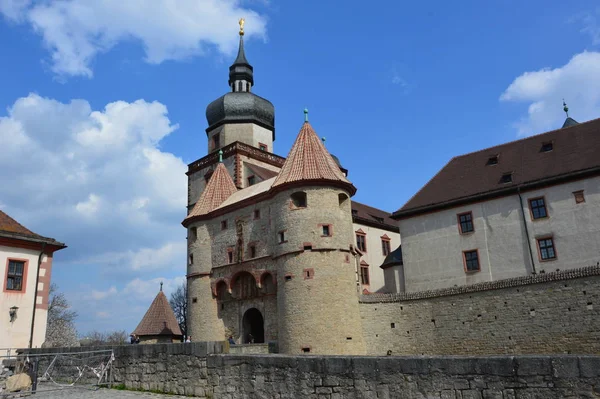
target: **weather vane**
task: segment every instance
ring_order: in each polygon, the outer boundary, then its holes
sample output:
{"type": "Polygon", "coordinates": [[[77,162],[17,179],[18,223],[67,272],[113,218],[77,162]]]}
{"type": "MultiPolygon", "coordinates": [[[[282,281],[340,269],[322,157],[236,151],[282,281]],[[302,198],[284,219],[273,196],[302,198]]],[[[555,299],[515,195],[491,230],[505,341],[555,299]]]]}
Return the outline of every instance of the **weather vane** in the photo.
{"type": "Polygon", "coordinates": [[[244,29],[245,19],[243,18],[242,17],[239,21],[240,28],[239,35],[242,36],[244,35],[244,29]]]}

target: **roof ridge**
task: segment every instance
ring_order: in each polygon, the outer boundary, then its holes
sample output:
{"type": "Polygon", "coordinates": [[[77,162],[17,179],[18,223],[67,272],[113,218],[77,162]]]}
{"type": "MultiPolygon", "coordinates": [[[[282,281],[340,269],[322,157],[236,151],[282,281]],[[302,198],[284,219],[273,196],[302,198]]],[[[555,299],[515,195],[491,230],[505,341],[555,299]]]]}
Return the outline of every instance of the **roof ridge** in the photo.
{"type": "Polygon", "coordinates": [[[488,151],[495,148],[528,140],[547,134],[559,131],[564,130],[594,122],[600,121],[600,117],[583,122],[579,122],[578,125],[574,125],[555,129],[525,137],[515,140],[510,141],[495,145],[482,149],[455,156],[451,160],[455,158],[459,158],[482,152],[488,151]]]}

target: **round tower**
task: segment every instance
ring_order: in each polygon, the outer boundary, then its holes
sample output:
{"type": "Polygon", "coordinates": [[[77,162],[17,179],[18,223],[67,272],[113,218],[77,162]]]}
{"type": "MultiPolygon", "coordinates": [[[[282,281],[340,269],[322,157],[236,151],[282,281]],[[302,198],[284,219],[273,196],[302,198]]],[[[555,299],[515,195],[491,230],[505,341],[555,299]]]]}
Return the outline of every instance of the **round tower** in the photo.
{"type": "Polygon", "coordinates": [[[272,189],[278,191],[273,200],[271,209],[273,232],[273,256],[277,261],[279,336],[279,348],[281,353],[352,354],[366,354],[360,318],[356,274],[350,251],[353,241],[350,197],[357,190],[346,178],[325,148],[310,125],[306,121],[272,189]]]}
{"type": "Polygon", "coordinates": [[[195,341],[222,341],[226,338],[223,323],[218,316],[218,305],[211,288],[211,247],[212,242],[209,232],[208,223],[195,223],[188,227],[188,252],[187,283],[188,295],[187,320],[188,334],[195,341]]]}

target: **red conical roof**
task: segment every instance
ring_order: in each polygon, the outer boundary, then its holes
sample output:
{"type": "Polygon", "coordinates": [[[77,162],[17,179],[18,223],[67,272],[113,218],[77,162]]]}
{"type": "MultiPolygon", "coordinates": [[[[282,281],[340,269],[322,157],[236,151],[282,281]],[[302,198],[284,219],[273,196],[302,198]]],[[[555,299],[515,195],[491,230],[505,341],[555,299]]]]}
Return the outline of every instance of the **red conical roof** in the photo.
{"type": "Polygon", "coordinates": [[[150,307],[133,333],[139,336],[152,336],[159,335],[182,336],[182,332],[177,321],[174,313],[165,295],[161,290],[155,298],[150,307]]]}
{"type": "Polygon", "coordinates": [[[347,185],[352,195],[356,190],[344,175],[315,132],[310,123],[305,122],[302,127],[297,138],[272,187],[281,186],[285,184],[303,181],[327,181],[343,183],[347,185]]]}
{"type": "Polygon", "coordinates": [[[219,163],[207,184],[199,199],[196,203],[193,209],[184,221],[184,222],[194,217],[207,214],[214,210],[218,207],[237,190],[233,181],[223,163],[219,163]]]}

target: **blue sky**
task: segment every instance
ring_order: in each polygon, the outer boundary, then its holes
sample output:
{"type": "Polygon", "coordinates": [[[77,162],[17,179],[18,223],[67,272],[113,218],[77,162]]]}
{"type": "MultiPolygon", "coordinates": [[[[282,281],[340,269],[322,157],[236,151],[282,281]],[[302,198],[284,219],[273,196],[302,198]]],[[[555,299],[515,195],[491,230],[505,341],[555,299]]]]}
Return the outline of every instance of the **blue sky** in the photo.
{"type": "Polygon", "coordinates": [[[152,9],[142,0],[0,0],[0,142],[5,154],[0,160],[0,207],[35,232],[66,242],[70,248],[56,253],[53,279],[79,312],[78,331],[134,329],[159,288],[158,281],[164,281],[167,294],[185,279],[185,229],[179,224],[185,215],[187,163],[206,155],[205,106],[227,91],[227,73],[237,47],[237,18],[246,17],[246,52],[255,72],[255,92],[273,102],[276,109],[276,153],[286,156],[302,124],[304,107],[309,107],[311,123],[319,135],[327,137],[327,148],[339,157],[359,191],[354,199],[390,211],[398,209],[453,156],[560,127],[564,119],[562,97],[566,99],[575,120],[584,121],[600,116],[600,7],[596,0],[560,1],[381,1],[370,5],[350,0],[345,2],[250,0],[155,0],[152,9]]]}

